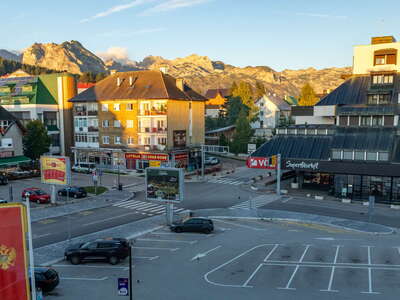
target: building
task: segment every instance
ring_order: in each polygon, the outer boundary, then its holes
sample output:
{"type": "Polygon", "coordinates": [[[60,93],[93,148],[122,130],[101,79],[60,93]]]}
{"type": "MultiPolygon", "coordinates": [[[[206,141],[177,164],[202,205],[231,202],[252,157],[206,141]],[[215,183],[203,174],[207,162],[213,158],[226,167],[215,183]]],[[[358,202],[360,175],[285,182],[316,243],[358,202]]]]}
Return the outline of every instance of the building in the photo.
{"type": "Polygon", "coordinates": [[[276,137],[258,149],[252,156],[265,157],[280,153],[282,157],[282,168],[288,170],[296,170],[299,186],[325,188],[338,197],[356,200],[366,200],[373,195],[378,202],[393,203],[400,202],[400,65],[398,58],[400,43],[396,43],[393,37],[373,38],[371,45],[355,46],[354,51],[353,75],[336,89],[322,99],[313,107],[295,108],[292,112],[296,119],[296,125],[278,128],[276,137]]]}
{"type": "Polygon", "coordinates": [[[0,169],[4,170],[10,168],[15,167],[22,163],[30,162],[30,159],[24,156],[23,155],[23,136],[25,132],[25,129],[21,123],[10,113],[2,107],[0,105],[0,169]]]}
{"type": "Polygon", "coordinates": [[[269,93],[254,101],[259,111],[258,120],[251,124],[252,128],[255,129],[255,136],[260,137],[268,138],[272,137],[275,128],[281,125],[288,125],[292,122],[291,115],[291,106],[285,101],[280,98],[274,94],[269,93]]]}
{"type": "Polygon", "coordinates": [[[174,161],[177,166],[194,167],[199,146],[204,143],[204,104],[206,99],[191,89],[180,79],[176,79],[159,71],[135,71],[115,73],[109,76],[70,100],[73,105],[75,143],[74,152],[75,165],[82,162],[94,163],[102,168],[144,169],[149,166],[159,166],[174,161]]]}
{"type": "Polygon", "coordinates": [[[219,116],[220,114],[224,114],[226,110],[225,106],[227,99],[230,95],[230,90],[228,89],[209,89],[205,94],[205,98],[209,99],[205,102],[205,112],[206,116],[215,118],[219,116]]]}
{"type": "Polygon", "coordinates": [[[70,155],[70,149],[72,145],[72,105],[67,100],[76,95],[76,81],[73,75],[66,73],[58,73],[33,76],[26,73],[23,71],[19,70],[0,79],[0,105],[11,113],[24,125],[30,120],[39,119],[47,126],[48,133],[51,138],[50,154],[70,155]]]}
{"type": "Polygon", "coordinates": [[[221,128],[219,128],[207,131],[205,136],[206,144],[209,145],[219,145],[223,146],[225,145],[221,145],[221,140],[225,140],[227,142],[232,142],[234,136],[236,132],[236,125],[231,125],[221,128]]]}
{"type": "Polygon", "coordinates": [[[77,85],[77,92],[78,94],[82,92],[95,85],[95,83],[87,82],[78,82],[77,85]]]}

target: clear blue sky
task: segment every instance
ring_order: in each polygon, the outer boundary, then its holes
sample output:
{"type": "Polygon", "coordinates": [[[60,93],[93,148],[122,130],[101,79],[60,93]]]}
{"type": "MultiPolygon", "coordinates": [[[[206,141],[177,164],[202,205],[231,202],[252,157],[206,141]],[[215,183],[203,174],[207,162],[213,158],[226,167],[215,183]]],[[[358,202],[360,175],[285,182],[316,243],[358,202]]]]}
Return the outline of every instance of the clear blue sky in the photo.
{"type": "Polygon", "coordinates": [[[53,42],[58,43],[68,40],[77,40],[94,53],[105,52],[112,47],[118,47],[110,52],[123,56],[127,54],[131,60],[140,60],[149,55],[158,55],[170,59],[185,56],[194,53],[208,56],[212,59],[239,66],[256,65],[267,65],[279,71],[286,68],[295,69],[310,67],[321,68],[334,66],[338,67],[352,65],[352,45],[369,43],[371,36],[392,34],[400,40],[400,1],[392,0],[379,1],[365,0],[337,0],[333,1],[297,0],[276,1],[262,0],[82,0],[57,1],[51,0],[16,0],[14,1],[0,1],[0,9],[2,16],[0,47],[10,50],[19,50],[27,47],[36,42],[53,42]]]}

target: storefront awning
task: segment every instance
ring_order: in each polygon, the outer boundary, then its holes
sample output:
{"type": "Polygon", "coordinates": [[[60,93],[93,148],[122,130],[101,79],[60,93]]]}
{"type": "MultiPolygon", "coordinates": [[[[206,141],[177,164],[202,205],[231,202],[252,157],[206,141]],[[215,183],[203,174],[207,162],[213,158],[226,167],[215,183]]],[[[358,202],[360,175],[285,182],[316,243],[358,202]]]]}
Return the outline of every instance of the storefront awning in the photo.
{"type": "Polygon", "coordinates": [[[1,158],[0,159],[0,166],[12,165],[24,162],[30,162],[31,160],[31,159],[25,156],[13,156],[15,157],[1,158]]]}

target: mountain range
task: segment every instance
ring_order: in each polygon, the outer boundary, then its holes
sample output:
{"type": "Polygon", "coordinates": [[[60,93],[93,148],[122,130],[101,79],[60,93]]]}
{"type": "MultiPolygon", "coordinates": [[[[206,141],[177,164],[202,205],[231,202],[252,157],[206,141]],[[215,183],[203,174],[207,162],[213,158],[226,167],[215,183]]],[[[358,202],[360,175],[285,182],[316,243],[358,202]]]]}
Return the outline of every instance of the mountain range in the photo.
{"type": "Polygon", "coordinates": [[[66,71],[76,74],[81,74],[85,72],[108,72],[112,70],[123,71],[141,70],[145,69],[156,70],[162,68],[175,77],[182,78],[193,88],[203,94],[209,89],[228,88],[235,82],[246,81],[255,86],[256,82],[262,83],[267,90],[283,97],[284,95],[298,96],[303,85],[309,82],[317,93],[322,93],[328,89],[334,89],[343,82],[342,75],[351,73],[351,67],[335,68],[328,68],[319,70],[312,68],[297,70],[286,70],[278,72],[267,66],[256,66],[238,67],[219,61],[214,61],[207,57],[193,54],[186,57],[169,60],[159,56],[147,56],[140,62],[130,61],[121,61],[108,56],[102,58],[85,48],[80,42],[72,40],[60,44],[52,43],[36,43],[26,49],[21,53],[0,49],[0,58],[19,61],[25,64],[34,65],[60,71],[66,71]]]}

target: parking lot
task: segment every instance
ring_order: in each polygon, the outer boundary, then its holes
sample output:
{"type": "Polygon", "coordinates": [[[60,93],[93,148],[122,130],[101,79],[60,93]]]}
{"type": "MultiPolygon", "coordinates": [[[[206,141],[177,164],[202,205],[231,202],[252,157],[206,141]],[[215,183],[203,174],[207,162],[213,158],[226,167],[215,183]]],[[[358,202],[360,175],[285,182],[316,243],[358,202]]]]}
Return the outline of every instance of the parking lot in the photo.
{"type": "MultiPolygon", "coordinates": [[[[397,235],[377,236],[348,232],[323,226],[246,220],[225,220],[214,220],[216,230],[211,235],[191,233],[173,233],[167,228],[162,228],[135,239],[133,249],[133,275],[134,287],[133,291],[135,299],[185,299],[189,297],[195,299],[259,299],[267,294],[274,299],[286,299],[294,297],[298,299],[365,299],[365,297],[376,299],[396,299],[400,289],[400,243],[397,235]]],[[[60,273],[61,279],[60,286],[47,296],[48,299],[75,299],[89,294],[94,299],[120,299],[117,295],[117,278],[128,276],[128,259],[119,264],[114,266],[104,263],[87,263],[76,266],[61,262],[53,266],[60,273]]]]}

